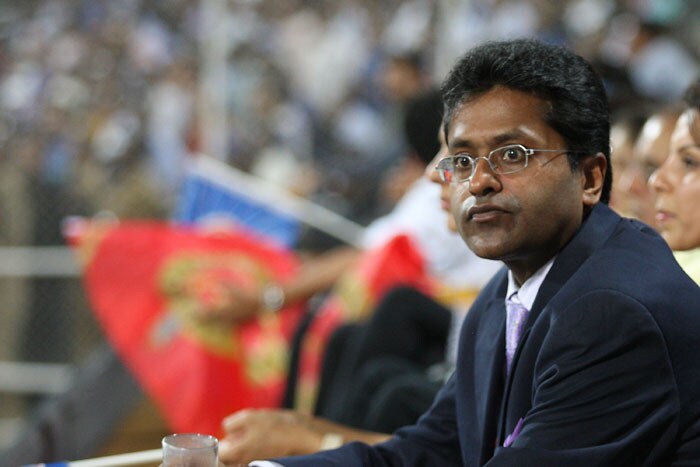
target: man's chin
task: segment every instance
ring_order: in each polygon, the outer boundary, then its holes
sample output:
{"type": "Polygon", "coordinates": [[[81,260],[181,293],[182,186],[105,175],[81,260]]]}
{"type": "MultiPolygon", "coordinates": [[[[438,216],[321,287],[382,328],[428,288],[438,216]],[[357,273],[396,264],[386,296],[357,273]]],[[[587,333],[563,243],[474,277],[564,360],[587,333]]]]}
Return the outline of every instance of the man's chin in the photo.
{"type": "Polygon", "coordinates": [[[502,243],[490,241],[488,242],[467,242],[467,245],[474,254],[484,259],[495,260],[502,260],[506,255],[502,243]]]}

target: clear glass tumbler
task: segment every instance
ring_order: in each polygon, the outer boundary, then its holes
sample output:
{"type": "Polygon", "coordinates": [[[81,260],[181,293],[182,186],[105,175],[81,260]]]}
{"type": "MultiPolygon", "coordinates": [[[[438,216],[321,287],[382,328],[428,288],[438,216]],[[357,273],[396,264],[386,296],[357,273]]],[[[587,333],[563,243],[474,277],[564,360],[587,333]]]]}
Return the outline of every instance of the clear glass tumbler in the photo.
{"type": "Polygon", "coordinates": [[[172,434],[164,437],[162,441],[163,460],[162,467],[218,467],[218,442],[217,438],[205,434],[184,433],[180,434],[172,434]]]}

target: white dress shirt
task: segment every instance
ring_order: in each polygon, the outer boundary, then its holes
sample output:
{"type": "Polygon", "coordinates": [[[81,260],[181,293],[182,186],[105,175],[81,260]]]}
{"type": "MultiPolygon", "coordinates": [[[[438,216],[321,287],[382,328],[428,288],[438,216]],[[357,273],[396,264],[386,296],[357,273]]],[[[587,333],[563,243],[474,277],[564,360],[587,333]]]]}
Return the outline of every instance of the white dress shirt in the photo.
{"type": "Polygon", "coordinates": [[[508,287],[506,295],[506,299],[507,299],[517,292],[519,301],[527,310],[532,310],[532,308],[538,292],[547,274],[551,268],[556,257],[554,257],[539,269],[519,287],[515,281],[511,271],[508,271],[508,287]]]}

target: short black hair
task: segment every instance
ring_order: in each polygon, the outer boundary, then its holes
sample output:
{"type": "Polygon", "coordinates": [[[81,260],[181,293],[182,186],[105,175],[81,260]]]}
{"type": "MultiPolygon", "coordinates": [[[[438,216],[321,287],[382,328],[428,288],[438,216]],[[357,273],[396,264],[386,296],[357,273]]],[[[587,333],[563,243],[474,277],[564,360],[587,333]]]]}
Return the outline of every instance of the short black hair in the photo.
{"type": "Polygon", "coordinates": [[[608,203],[612,184],[612,170],[610,162],[610,112],[608,98],[601,78],[588,61],[563,46],[547,44],[533,39],[519,39],[509,41],[487,42],[470,50],[458,60],[442,84],[442,95],[445,106],[445,131],[454,112],[459,106],[497,86],[502,86],[532,95],[548,102],[549,108],[544,117],[546,122],[563,137],[570,152],[568,158],[572,169],[576,168],[582,156],[603,153],[608,163],[601,198],[602,203],[608,203]]]}
{"type": "Polygon", "coordinates": [[[406,106],[403,123],[406,140],[414,154],[427,165],[432,160],[439,149],[438,134],[442,121],[443,104],[439,90],[433,89],[420,94],[410,99],[406,106]]]}

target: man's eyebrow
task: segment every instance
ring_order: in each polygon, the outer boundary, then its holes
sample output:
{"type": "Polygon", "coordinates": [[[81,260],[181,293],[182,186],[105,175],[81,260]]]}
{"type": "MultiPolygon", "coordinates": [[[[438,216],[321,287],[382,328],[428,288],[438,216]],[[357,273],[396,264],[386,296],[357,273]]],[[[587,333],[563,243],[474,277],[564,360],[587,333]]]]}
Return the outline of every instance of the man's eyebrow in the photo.
{"type": "MultiPolygon", "coordinates": [[[[519,138],[521,138],[526,135],[521,131],[515,129],[495,136],[490,139],[489,144],[494,149],[503,143],[510,142],[519,138]]],[[[464,138],[454,138],[449,142],[448,147],[473,147],[473,144],[471,140],[464,138]]]]}
{"type": "Polygon", "coordinates": [[[471,141],[467,139],[463,138],[454,138],[448,141],[448,147],[471,147],[472,145],[471,141]]]}
{"type": "Polygon", "coordinates": [[[525,135],[522,131],[516,130],[512,130],[512,131],[495,136],[490,142],[494,145],[499,145],[503,143],[510,142],[519,138],[521,138],[525,135]]]}

